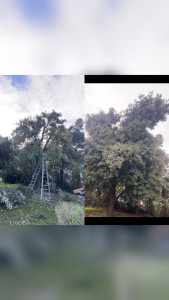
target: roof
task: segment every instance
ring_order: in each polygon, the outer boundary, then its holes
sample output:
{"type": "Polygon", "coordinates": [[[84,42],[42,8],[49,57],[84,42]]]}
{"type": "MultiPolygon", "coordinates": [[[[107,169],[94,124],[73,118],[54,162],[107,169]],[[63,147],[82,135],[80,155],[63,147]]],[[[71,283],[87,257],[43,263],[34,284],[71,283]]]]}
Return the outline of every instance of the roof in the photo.
{"type": "Polygon", "coordinates": [[[80,188],[73,191],[75,193],[73,194],[78,194],[83,195],[85,192],[85,188],[83,187],[84,188],[80,188]]]}

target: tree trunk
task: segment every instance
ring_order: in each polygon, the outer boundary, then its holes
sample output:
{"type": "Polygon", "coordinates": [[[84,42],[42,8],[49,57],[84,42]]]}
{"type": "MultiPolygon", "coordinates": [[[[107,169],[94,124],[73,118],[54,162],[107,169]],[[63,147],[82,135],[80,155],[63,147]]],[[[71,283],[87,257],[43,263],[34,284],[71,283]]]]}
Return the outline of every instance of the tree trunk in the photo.
{"type": "Polygon", "coordinates": [[[110,197],[108,207],[108,217],[112,217],[114,212],[116,201],[116,186],[115,184],[111,184],[110,191],[110,197]]]}
{"type": "Polygon", "coordinates": [[[135,210],[135,214],[138,215],[139,213],[139,204],[137,204],[135,210]]]}
{"type": "Polygon", "coordinates": [[[63,169],[60,169],[60,172],[59,183],[61,189],[63,186],[63,176],[64,172],[63,169]]]}

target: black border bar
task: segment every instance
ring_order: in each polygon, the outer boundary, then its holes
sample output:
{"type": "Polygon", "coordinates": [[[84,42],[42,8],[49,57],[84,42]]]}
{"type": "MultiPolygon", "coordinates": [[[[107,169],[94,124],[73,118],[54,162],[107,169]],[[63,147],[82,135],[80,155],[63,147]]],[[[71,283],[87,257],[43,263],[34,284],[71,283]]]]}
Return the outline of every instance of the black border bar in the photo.
{"type": "Polygon", "coordinates": [[[167,217],[110,217],[85,217],[85,225],[169,225],[169,218],[167,217]]]}
{"type": "Polygon", "coordinates": [[[169,84],[169,75],[86,75],[85,74],[84,79],[85,84],[92,84],[110,83],[135,83],[139,84],[144,83],[157,84],[164,83],[169,84]]]}

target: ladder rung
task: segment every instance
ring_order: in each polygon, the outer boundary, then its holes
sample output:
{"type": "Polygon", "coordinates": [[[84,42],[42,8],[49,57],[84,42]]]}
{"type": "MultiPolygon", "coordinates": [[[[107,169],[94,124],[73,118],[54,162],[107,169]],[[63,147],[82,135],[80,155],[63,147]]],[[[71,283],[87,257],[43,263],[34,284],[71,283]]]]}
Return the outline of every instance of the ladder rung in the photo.
{"type": "Polygon", "coordinates": [[[43,177],[41,181],[41,195],[43,195],[43,191],[46,195],[47,193],[50,200],[51,199],[50,188],[49,179],[47,163],[47,155],[43,155],[42,158],[42,162],[41,164],[39,163],[36,168],[31,180],[30,187],[33,188],[35,187],[35,184],[40,173],[40,170],[42,170],[42,177],[43,177]]]}

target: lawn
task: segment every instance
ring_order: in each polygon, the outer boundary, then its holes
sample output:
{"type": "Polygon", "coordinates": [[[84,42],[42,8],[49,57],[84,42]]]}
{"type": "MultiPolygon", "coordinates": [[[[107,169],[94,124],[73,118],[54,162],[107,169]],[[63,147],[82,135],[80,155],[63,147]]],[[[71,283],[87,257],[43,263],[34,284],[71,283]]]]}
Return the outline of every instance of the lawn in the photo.
{"type": "Polygon", "coordinates": [[[3,225],[57,225],[58,223],[57,218],[55,212],[54,205],[52,204],[40,202],[40,200],[31,199],[29,200],[28,200],[26,204],[18,207],[13,208],[12,210],[0,209],[0,224],[3,225]]]}
{"type": "Polygon", "coordinates": [[[0,188],[3,187],[14,187],[15,188],[16,187],[17,188],[23,185],[21,184],[12,184],[0,182],[0,188]]]}
{"type": "MultiPolygon", "coordinates": [[[[85,207],[85,217],[108,217],[107,214],[107,209],[105,208],[97,208],[89,207],[85,207]]],[[[152,217],[149,215],[141,215],[133,214],[118,210],[115,210],[114,215],[111,217],[152,217]]]]}
{"type": "MultiPolygon", "coordinates": [[[[62,225],[84,225],[84,201],[73,195],[60,190],[59,193],[51,194],[53,200],[48,200],[48,195],[42,202],[40,199],[40,192],[34,191],[30,197],[29,193],[29,188],[27,191],[27,198],[25,204],[18,204],[16,207],[14,204],[11,210],[6,208],[3,202],[0,207],[0,225],[62,225]]],[[[4,189],[5,191],[9,190],[14,191],[21,185],[17,184],[7,184],[1,183],[0,187],[2,192],[4,189]]],[[[21,191],[27,189],[27,187],[22,186],[21,191]]]]}

